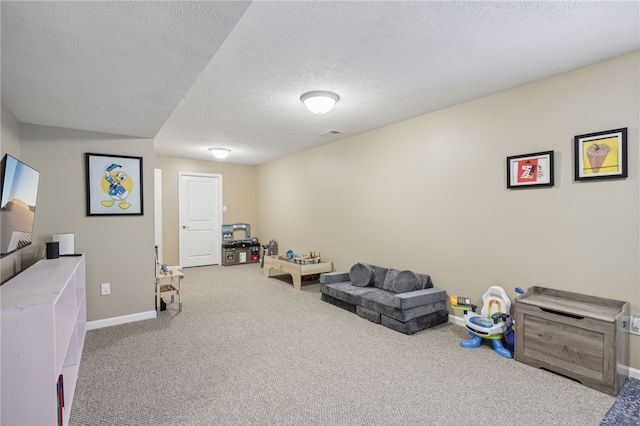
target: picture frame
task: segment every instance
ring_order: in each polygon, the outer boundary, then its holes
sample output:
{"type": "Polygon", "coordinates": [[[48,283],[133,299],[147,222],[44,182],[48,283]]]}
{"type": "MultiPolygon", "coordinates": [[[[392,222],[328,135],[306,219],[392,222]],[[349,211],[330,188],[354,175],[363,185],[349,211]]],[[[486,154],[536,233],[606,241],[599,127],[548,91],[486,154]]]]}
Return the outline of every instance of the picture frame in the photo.
{"type": "Polygon", "coordinates": [[[86,216],[95,216],[143,215],[143,158],[132,156],[86,153],[86,216]]]}
{"type": "Polygon", "coordinates": [[[576,181],[626,178],[628,176],[627,165],[627,127],[599,132],[574,136],[574,176],[576,181]]]}
{"type": "Polygon", "coordinates": [[[554,151],[541,152],[511,156],[507,157],[507,188],[511,189],[550,186],[554,186],[554,151]]]}

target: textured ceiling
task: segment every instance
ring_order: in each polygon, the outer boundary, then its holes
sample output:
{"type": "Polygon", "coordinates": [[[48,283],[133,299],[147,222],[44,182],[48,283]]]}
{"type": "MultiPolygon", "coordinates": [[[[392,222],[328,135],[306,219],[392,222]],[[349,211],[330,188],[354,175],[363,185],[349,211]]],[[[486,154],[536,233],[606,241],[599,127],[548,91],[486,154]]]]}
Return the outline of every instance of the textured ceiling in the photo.
{"type": "Polygon", "coordinates": [[[479,2],[330,1],[266,2],[2,2],[2,101],[21,122],[155,138],[157,154],[214,161],[206,149],[219,146],[233,150],[225,162],[258,164],[396,122],[599,62],[640,48],[640,2],[479,2]],[[321,116],[308,112],[298,97],[309,90],[332,90],[342,98],[331,112],[321,116]],[[343,132],[337,135],[325,134],[333,129],[343,132]]]}
{"type": "Polygon", "coordinates": [[[112,2],[58,2],[2,1],[1,29],[2,33],[2,101],[21,122],[151,138],[155,136],[222,44],[250,3],[246,2],[139,2],[132,1],[112,2]]]}

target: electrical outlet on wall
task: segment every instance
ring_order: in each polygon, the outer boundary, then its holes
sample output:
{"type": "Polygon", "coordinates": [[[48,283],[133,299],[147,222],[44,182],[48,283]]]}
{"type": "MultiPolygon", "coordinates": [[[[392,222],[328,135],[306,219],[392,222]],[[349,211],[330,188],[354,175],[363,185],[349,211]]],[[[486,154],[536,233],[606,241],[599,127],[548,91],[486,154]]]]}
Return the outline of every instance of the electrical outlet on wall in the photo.
{"type": "Polygon", "coordinates": [[[110,293],[110,283],[102,283],[101,286],[101,295],[109,295],[110,293]]]}
{"type": "Polygon", "coordinates": [[[630,318],[630,333],[640,335],[640,312],[635,312],[630,318]]]}
{"type": "Polygon", "coordinates": [[[634,334],[640,335],[640,312],[636,312],[629,317],[629,333],[634,334]]]}

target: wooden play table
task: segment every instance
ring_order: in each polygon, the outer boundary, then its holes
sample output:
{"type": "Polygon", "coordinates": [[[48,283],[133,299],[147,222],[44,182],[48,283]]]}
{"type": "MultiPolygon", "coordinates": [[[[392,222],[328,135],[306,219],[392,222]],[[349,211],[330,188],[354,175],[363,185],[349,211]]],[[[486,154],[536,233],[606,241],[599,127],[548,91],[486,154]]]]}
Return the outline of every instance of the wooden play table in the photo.
{"type": "Polygon", "coordinates": [[[156,269],[156,311],[158,316],[160,315],[161,305],[160,298],[167,296],[171,296],[171,304],[174,300],[174,296],[177,296],[179,306],[178,310],[182,313],[181,290],[181,282],[185,274],[177,270],[171,270],[169,274],[163,273],[158,265],[156,269]]]}
{"type": "Polygon", "coordinates": [[[332,271],[332,262],[327,260],[323,260],[319,263],[309,264],[298,264],[282,259],[280,259],[276,256],[264,256],[264,269],[263,273],[265,277],[269,277],[271,269],[275,269],[290,274],[293,280],[293,284],[296,289],[301,289],[301,282],[302,276],[307,275],[318,274],[332,271]]]}

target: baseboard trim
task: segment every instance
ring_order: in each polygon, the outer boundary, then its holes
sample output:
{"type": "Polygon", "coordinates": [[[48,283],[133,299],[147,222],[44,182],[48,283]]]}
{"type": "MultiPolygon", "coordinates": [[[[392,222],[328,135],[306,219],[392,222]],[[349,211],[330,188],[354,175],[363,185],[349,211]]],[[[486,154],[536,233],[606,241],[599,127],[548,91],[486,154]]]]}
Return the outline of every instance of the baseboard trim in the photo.
{"type": "MultiPolygon", "coordinates": [[[[465,327],[464,318],[449,314],[449,322],[459,326],[465,327]]],[[[629,377],[640,380],[640,369],[629,367],[629,377]]]]}
{"type": "Polygon", "coordinates": [[[465,327],[464,318],[449,314],[448,321],[456,325],[458,325],[464,327],[465,327]]]}
{"type": "Polygon", "coordinates": [[[91,330],[123,324],[143,320],[155,318],[158,316],[155,310],[150,311],[127,315],[99,320],[96,320],[87,322],[87,330],[91,330]]]}

